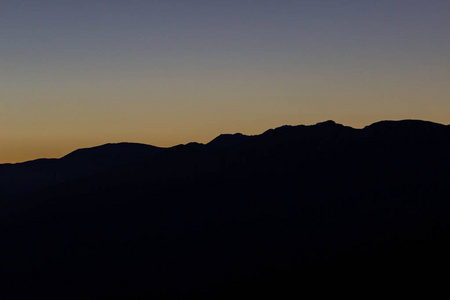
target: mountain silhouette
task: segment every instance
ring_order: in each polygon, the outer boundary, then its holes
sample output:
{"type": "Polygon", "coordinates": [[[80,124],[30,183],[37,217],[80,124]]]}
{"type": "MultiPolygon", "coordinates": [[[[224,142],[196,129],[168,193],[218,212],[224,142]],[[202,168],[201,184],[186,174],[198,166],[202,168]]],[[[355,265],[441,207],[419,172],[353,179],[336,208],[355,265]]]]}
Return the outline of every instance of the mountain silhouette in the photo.
{"type": "Polygon", "coordinates": [[[222,134],[217,137],[205,145],[208,150],[216,150],[235,145],[240,143],[248,139],[250,137],[237,132],[236,134],[222,134]]]}
{"type": "MultiPolygon", "coordinates": [[[[107,144],[95,147],[76,150],[69,154],[59,159],[39,159],[22,163],[12,164],[0,164],[0,199],[6,198],[39,190],[56,184],[106,171],[106,170],[157,155],[165,148],[136,143],[118,143],[116,144],[107,144]]],[[[174,147],[189,147],[207,151],[222,149],[233,145],[245,140],[248,136],[239,133],[235,134],[222,134],[205,145],[200,143],[190,143],[187,145],[179,145],[174,147]]]]}
{"type": "MultiPolygon", "coordinates": [[[[450,126],[416,120],[378,122],[359,130],[329,121],[309,126],[283,126],[254,136],[234,135],[220,136],[206,145],[193,143],[160,150],[157,154],[84,177],[59,183],[3,203],[0,208],[0,247],[3,259],[2,272],[8,287],[18,286],[38,294],[57,292],[71,296],[96,295],[105,297],[196,298],[229,298],[237,294],[248,297],[322,294],[383,295],[388,292],[406,295],[443,291],[447,284],[439,272],[449,267],[448,258],[450,230],[450,158],[450,126]]],[[[88,160],[91,156],[79,151],[72,154],[88,160]]]]}
{"type": "Polygon", "coordinates": [[[147,145],[135,143],[119,143],[117,144],[108,144],[96,147],[83,149],[79,149],[59,159],[41,159],[15,164],[0,164],[0,199],[34,191],[66,181],[95,174],[111,168],[150,157],[159,153],[163,148],[147,145]]]}

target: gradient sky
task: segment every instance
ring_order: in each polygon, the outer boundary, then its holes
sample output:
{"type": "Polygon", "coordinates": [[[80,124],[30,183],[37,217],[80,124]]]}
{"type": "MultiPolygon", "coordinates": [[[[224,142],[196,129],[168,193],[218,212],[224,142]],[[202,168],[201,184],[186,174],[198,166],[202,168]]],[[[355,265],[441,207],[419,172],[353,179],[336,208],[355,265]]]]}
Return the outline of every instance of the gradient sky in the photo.
{"type": "Polygon", "coordinates": [[[350,0],[346,1],[234,0],[122,0],[8,0],[0,2],[0,163],[24,161],[41,157],[60,157],[77,148],[89,147],[111,142],[138,142],[161,146],[171,146],[192,141],[207,142],[221,133],[259,134],[267,129],[283,125],[312,124],[329,119],[358,128],[383,119],[422,119],[446,124],[450,124],[450,0],[350,0]]]}

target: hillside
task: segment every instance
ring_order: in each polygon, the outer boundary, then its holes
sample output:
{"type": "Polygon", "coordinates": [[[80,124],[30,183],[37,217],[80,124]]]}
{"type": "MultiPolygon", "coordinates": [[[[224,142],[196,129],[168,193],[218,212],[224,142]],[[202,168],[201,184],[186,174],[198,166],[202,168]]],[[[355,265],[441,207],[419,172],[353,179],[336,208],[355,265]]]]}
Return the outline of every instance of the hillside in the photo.
{"type": "MultiPolygon", "coordinates": [[[[283,126],[256,136],[225,135],[211,145],[189,144],[168,148],[146,158],[45,188],[4,203],[0,211],[3,276],[10,285],[19,284],[37,292],[59,292],[74,295],[81,294],[173,297],[202,296],[216,298],[234,296],[238,290],[251,296],[268,295],[339,292],[357,293],[371,291],[382,294],[391,290],[407,294],[411,286],[437,289],[445,287],[439,272],[449,266],[447,260],[450,217],[450,130],[449,126],[416,120],[378,122],[362,129],[355,129],[329,121],[310,126],[283,126]]],[[[79,161],[88,160],[89,156],[80,155],[79,161]]]]}

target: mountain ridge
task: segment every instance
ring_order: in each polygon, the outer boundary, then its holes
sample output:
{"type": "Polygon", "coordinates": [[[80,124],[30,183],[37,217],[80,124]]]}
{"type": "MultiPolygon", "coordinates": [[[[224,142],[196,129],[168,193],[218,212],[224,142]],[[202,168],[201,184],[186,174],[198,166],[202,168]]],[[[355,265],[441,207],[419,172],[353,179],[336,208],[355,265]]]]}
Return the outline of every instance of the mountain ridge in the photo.
{"type": "Polygon", "coordinates": [[[251,136],[240,133],[230,134],[221,134],[206,144],[193,142],[183,145],[183,144],[167,148],[163,148],[146,144],[125,142],[119,143],[109,143],[88,148],[77,149],[59,159],[49,158],[44,158],[13,164],[0,164],[0,188],[0,199],[30,192],[69,180],[91,175],[144,159],[161,153],[165,150],[186,147],[203,151],[219,151],[224,148],[228,148],[253,139],[276,134],[281,138],[283,132],[297,131],[301,134],[309,134],[314,131],[322,131],[327,132],[331,130],[370,131],[374,133],[381,133],[394,127],[398,130],[405,130],[413,135],[412,128],[421,128],[426,131],[435,128],[445,131],[449,126],[427,121],[407,119],[396,121],[387,120],[374,123],[361,129],[357,129],[339,124],[334,121],[329,120],[311,125],[286,125],[267,130],[261,134],[251,136]]]}
{"type": "Polygon", "coordinates": [[[169,148],[154,156],[89,176],[51,186],[2,204],[0,211],[0,248],[5,261],[1,271],[12,285],[18,282],[44,293],[56,288],[64,293],[74,291],[82,295],[101,294],[112,296],[118,294],[147,296],[167,292],[183,297],[196,291],[207,294],[209,299],[234,294],[243,288],[251,295],[275,295],[314,291],[326,285],[332,291],[348,292],[349,281],[356,295],[369,291],[389,292],[393,289],[404,294],[410,284],[427,287],[440,281],[438,269],[450,267],[447,257],[450,234],[450,172],[450,126],[429,126],[422,123],[381,124],[382,131],[357,129],[325,121],[317,126],[283,126],[219,149],[204,151],[204,144],[182,145],[169,148]]]}
{"type": "MultiPolygon", "coordinates": [[[[137,145],[146,146],[163,149],[191,144],[202,145],[207,145],[224,138],[233,137],[244,137],[259,136],[257,135],[247,135],[240,133],[225,133],[219,135],[207,143],[190,142],[186,144],[181,144],[170,147],[160,147],[148,144],[140,143],[128,142],[108,143],[95,146],[77,149],[59,158],[41,158],[15,163],[1,163],[0,166],[18,165],[43,160],[56,160],[65,158],[80,152],[105,148],[110,146],[131,145],[137,145]]],[[[344,125],[331,120],[324,121],[309,125],[283,125],[275,128],[269,129],[258,135],[276,130],[280,130],[291,127],[329,127],[336,125],[359,130],[374,127],[384,127],[389,124],[428,124],[431,126],[450,127],[450,124],[447,125],[435,122],[416,119],[404,119],[400,120],[384,120],[375,122],[360,129],[344,125]]]]}
{"type": "Polygon", "coordinates": [[[78,149],[58,159],[40,159],[14,164],[4,164],[0,165],[0,199],[35,191],[50,186],[70,180],[99,173],[108,169],[139,160],[155,155],[164,149],[162,148],[143,144],[133,143],[118,143],[116,144],[107,144],[90,148],[78,149]]]}

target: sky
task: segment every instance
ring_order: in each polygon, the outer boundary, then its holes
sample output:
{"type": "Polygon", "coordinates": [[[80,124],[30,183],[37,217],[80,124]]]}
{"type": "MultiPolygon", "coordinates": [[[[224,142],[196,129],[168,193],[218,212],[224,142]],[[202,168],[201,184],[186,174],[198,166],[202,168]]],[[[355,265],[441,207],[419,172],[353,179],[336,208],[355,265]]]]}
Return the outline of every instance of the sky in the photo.
{"type": "Polygon", "coordinates": [[[446,0],[318,0],[312,1],[270,0],[69,0],[6,0],[0,2],[0,163],[18,162],[45,157],[60,157],[76,149],[117,142],[137,142],[166,147],[193,141],[206,143],[221,133],[259,134],[268,129],[284,125],[313,124],[330,119],[345,125],[360,128],[380,120],[421,119],[446,124],[450,122],[450,1],[446,0]]]}

